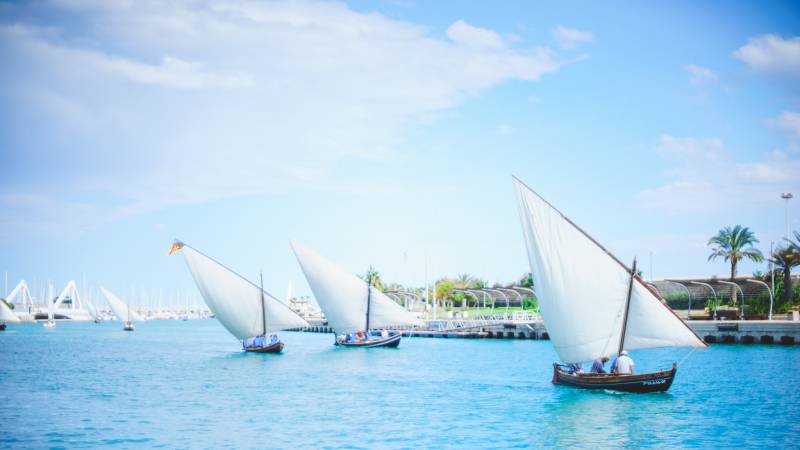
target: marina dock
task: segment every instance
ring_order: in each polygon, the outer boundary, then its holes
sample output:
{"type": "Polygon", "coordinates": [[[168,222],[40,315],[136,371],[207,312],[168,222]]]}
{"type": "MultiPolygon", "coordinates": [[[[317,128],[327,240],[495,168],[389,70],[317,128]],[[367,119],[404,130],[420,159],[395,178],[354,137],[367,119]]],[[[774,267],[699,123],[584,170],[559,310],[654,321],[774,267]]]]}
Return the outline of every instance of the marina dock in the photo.
{"type": "MultiPolygon", "coordinates": [[[[521,320],[510,317],[491,318],[468,320],[451,319],[441,320],[427,320],[424,328],[399,330],[406,336],[413,337],[469,339],[491,338],[498,339],[539,339],[548,340],[549,336],[543,322],[539,319],[526,318],[521,320]]],[[[736,320],[693,320],[685,322],[708,344],[768,344],[791,345],[800,344],[800,321],[782,320],[750,320],[746,321],[736,320]]],[[[298,331],[329,333],[334,331],[322,323],[318,323],[298,331]]]]}

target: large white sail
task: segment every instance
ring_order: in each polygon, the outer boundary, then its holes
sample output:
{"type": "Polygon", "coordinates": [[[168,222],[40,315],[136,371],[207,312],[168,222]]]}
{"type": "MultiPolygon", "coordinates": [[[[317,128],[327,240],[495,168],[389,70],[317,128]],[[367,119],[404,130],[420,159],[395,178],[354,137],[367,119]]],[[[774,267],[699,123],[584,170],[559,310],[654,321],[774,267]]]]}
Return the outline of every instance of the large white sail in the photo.
{"type": "Polygon", "coordinates": [[[15,315],[11,309],[2,301],[0,301],[0,322],[20,322],[19,318],[15,315]]]}
{"type": "MultiPolygon", "coordinates": [[[[556,351],[563,362],[584,362],[617,352],[620,340],[631,272],[627,267],[536,193],[514,177],[520,216],[530,264],[542,316],[556,351]]],[[[625,337],[624,348],[629,349],[676,346],[703,347],[707,345],[661,301],[657,294],[636,277],[632,290],[625,337]]]]}
{"type": "Polygon", "coordinates": [[[144,319],[134,311],[126,304],[114,294],[105,288],[101,287],[100,289],[118,320],[122,322],[140,322],[144,319]]]}
{"type": "MultiPolygon", "coordinates": [[[[366,325],[367,299],[367,283],[356,276],[343,270],[330,261],[302,245],[293,242],[292,247],[317,301],[324,314],[330,327],[340,334],[350,333],[364,330],[366,325]]],[[[412,326],[421,324],[419,320],[383,293],[372,287],[370,291],[370,328],[375,329],[396,326],[412,326]]]]}
{"type": "Polygon", "coordinates": [[[239,339],[244,339],[264,334],[264,314],[266,317],[266,333],[295,328],[309,327],[308,323],[287,306],[265,291],[236,273],[186,244],[181,244],[183,256],[199,290],[206,303],[224,327],[233,335],[239,339]],[[262,309],[262,294],[264,300],[262,309]]]}

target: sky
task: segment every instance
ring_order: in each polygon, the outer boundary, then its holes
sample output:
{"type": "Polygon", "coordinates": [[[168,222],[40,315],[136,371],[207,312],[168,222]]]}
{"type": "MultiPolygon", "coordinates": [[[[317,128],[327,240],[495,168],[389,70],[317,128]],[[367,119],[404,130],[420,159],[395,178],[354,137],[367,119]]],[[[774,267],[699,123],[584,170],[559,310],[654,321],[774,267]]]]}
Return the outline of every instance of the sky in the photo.
{"type": "MultiPolygon", "coordinates": [[[[800,229],[800,6],[795,2],[453,2],[379,1],[328,2],[44,0],[19,3],[0,1],[0,269],[11,287],[21,278],[34,285],[35,296],[49,279],[58,289],[70,280],[123,292],[196,292],[181,257],[166,253],[176,237],[254,280],[262,270],[266,289],[280,297],[291,279],[297,295],[311,293],[288,244],[295,239],[354,273],[373,265],[385,280],[420,286],[439,277],[467,273],[495,283],[516,280],[529,270],[510,177],[519,177],[626,262],[637,256],[647,278],[723,275],[729,270],[725,262],[708,262],[707,240],[722,227],[739,224],[752,228],[764,253],[785,235],[787,211],[781,192],[795,193],[787,208],[791,229],[800,229]]],[[[766,271],[766,264],[742,263],[740,272],[766,271]]]]}

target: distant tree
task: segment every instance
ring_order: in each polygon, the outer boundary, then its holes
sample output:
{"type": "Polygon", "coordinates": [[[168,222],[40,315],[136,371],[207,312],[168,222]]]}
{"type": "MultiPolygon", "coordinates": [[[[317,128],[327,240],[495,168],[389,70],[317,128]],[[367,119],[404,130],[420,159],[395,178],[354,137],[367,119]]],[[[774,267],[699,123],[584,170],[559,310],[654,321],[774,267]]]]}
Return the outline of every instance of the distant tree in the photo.
{"type": "Polygon", "coordinates": [[[533,286],[533,280],[532,273],[528,272],[520,279],[519,284],[520,286],[528,288],[532,288],[533,286]]]}
{"type": "Polygon", "coordinates": [[[772,254],[770,260],[781,273],[783,280],[783,303],[791,303],[793,291],[792,287],[791,272],[792,268],[800,266],[800,246],[789,244],[775,249],[772,254]]]}
{"type": "Polygon", "coordinates": [[[732,280],[736,277],[737,271],[737,266],[740,260],[747,259],[757,262],[762,262],[764,258],[760,250],[752,246],[759,242],[752,231],[747,228],[737,224],[734,228],[726,227],[720,230],[717,235],[709,239],[707,245],[713,246],[711,255],[708,256],[708,261],[714,260],[721,257],[726,261],[730,261],[731,266],[730,279],[732,280]]]}
{"type": "Polygon", "coordinates": [[[367,271],[363,275],[359,275],[359,277],[369,284],[367,285],[374,287],[382,292],[384,290],[383,283],[378,272],[370,265],[367,271]]]}

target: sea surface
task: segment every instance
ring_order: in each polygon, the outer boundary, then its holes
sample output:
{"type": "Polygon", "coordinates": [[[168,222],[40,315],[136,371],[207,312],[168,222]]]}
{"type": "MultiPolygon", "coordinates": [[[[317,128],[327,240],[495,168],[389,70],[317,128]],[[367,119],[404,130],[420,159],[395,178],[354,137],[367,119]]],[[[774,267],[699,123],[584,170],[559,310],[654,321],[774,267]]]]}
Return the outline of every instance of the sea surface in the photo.
{"type": "Polygon", "coordinates": [[[390,448],[695,447],[798,448],[800,444],[800,347],[717,345],[706,350],[664,349],[631,352],[639,371],[663,368],[686,357],[668,394],[626,394],[584,391],[550,384],[555,353],[548,341],[404,338],[398,349],[335,349],[331,334],[281,333],[286,346],[282,355],[244,354],[239,345],[215,320],[192,321],[156,321],[139,324],[135,332],[123,332],[119,323],[60,323],[52,330],[37,324],[11,324],[0,336],[0,448],[390,448]]]}

